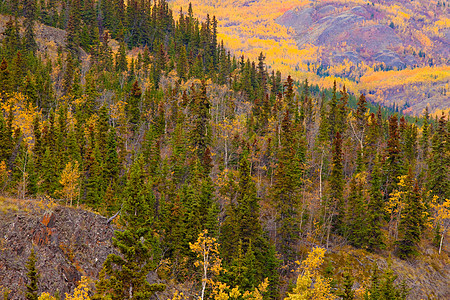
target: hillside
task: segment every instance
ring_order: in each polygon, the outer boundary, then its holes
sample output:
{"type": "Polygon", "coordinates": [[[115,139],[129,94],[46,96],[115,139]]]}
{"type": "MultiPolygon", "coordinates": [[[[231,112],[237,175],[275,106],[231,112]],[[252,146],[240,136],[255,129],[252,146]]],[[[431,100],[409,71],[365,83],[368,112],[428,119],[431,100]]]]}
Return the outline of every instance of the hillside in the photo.
{"type": "Polygon", "coordinates": [[[240,18],[250,25],[254,13],[270,30],[260,36],[274,36],[266,55],[256,51],[249,36],[240,36],[249,48],[249,57],[224,44],[228,33],[215,15],[203,15],[206,7],[199,7],[201,18],[196,18],[196,6],[188,5],[179,11],[165,1],[60,1],[42,2],[5,0],[0,5],[2,32],[0,49],[0,202],[1,271],[11,297],[22,297],[26,280],[35,281],[32,248],[36,250],[37,269],[43,272],[41,288],[27,287],[33,299],[72,291],[90,294],[91,299],[204,299],[290,300],[309,295],[308,299],[400,300],[447,297],[450,213],[450,115],[426,113],[417,119],[397,113],[416,107],[400,104],[390,109],[371,103],[367,98],[382,101],[387,88],[402,95],[406,93],[396,89],[400,81],[410,94],[428,93],[428,86],[447,80],[447,65],[375,72],[372,65],[358,78],[342,78],[320,73],[332,71],[332,66],[320,69],[320,45],[301,50],[294,42],[285,43],[296,32],[274,22],[277,18],[300,4],[297,0],[281,7],[274,1],[238,1],[219,12],[222,17],[237,7],[242,9],[223,24],[250,34],[253,30],[237,22],[240,18]],[[310,54],[311,62],[298,60],[300,54],[310,54]],[[280,31],[288,34],[281,39],[274,38],[280,31]],[[112,226],[105,218],[116,216],[112,226]]]}
{"type": "MultiPolygon", "coordinates": [[[[431,65],[441,66],[449,64],[448,58],[450,54],[450,32],[448,28],[449,19],[447,17],[450,10],[447,6],[438,6],[432,11],[426,6],[416,2],[407,1],[383,2],[384,1],[366,2],[365,5],[349,2],[329,1],[302,7],[297,7],[286,12],[275,21],[281,25],[295,29],[294,37],[299,48],[303,48],[307,45],[314,45],[321,49],[320,61],[323,67],[342,64],[346,60],[356,66],[362,63],[372,66],[377,65],[389,69],[400,69],[431,65]]],[[[344,75],[352,77],[352,73],[344,75]]]]}
{"type": "MultiPolygon", "coordinates": [[[[38,254],[36,266],[40,275],[39,284],[39,292],[46,291],[53,294],[58,291],[61,296],[72,293],[81,277],[86,276],[90,279],[91,285],[97,279],[103,262],[108,254],[113,251],[111,240],[115,226],[106,222],[106,218],[89,211],[60,205],[48,200],[21,200],[0,198],[0,231],[1,241],[0,264],[0,292],[9,291],[10,300],[23,299],[26,281],[26,265],[32,246],[38,254]]],[[[427,253],[416,260],[408,262],[393,258],[391,264],[394,271],[398,276],[398,282],[405,280],[411,296],[407,299],[422,299],[430,295],[435,299],[446,299],[450,297],[448,286],[450,275],[450,260],[446,253],[440,256],[432,249],[422,250],[427,253]]],[[[353,268],[353,273],[357,277],[355,286],[359,287],[369,280],[371,269],[375,263],[382,271],[389,266],[385,257],[346,247],[332,247],[326,256],[327,265],[339,276],[344,272],[345,266],[353,268]]],[[[185,288],[166,281],[169,291],[185,288]]],[[[430,246],[424,244],[425,249],[430,246]]]]}
{"type": "MultiPolygon", "coordinates": [[[[349,90],[356,94],[364,91],[370,101],[388,106],[397,105],[405,114],[420,115],[427,105],[432,113],[448,109],[448,87],[450,75],[449,64],[449,6],[447,1],[311,1],[290,0],[280,1],[261,0],[260,1],[242,1],[192,2],[198,8],[197,13],[203,19],[207,14],[216,15],[219,21],[220,37],[225,41],[225,45],[238,55],[242,53],[256,58],[261,51],[266,55],[268,64],[301,80],[307,77],[312,83],[316,83],[323,87],[331,87],[334,80],[346,85],[349,90]],[[238,13],[232,13],[237,7],[238,13]]],[[[172,2],[175,10],[190,1],[177,0],[172,2]]]]}

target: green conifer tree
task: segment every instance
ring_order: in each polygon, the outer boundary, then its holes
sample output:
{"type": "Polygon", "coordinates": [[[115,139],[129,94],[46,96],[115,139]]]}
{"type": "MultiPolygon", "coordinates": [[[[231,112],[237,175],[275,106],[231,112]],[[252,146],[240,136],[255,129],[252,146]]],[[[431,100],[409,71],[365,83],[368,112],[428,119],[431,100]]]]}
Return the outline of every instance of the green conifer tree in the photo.
{"type": "Polygon", "coordinates": [[[296,248],[299,236],[298,226],[299,218],[299,195],[301,183],[301,162],[298,158],[297,153],[301,148],[294,148],[298,143],[291,120],[290,112],[286,110],[281,127],[281,143],[278,155],[278,168],[274,178],[274,183],[272,191],[272,197],[277,213],[277,240],[276,247],[286,265],[295,260],[296,256],[296,248]]]}
{"type": "Polygon", "coordinates": [[[398,118],[396,114],[389,117],[389,138],[387,142],[385,165],[385,174],[386,180],[385,193],[385,197],[391,193],[396,187],[399,180],[398,177],[404,173],[403,168],[403,164],[401,157],[401,153],[400,138],[398,130],[398,118]]]}
{"type": "Polygon", "coordinates": [[[405,259],[413,255],[417,254],[417,245],[421,239],[422,230],[424,225],[424,206],[423,206],[417,182],[413,183],[411,171],[407,179],[408,190],[405,199],[405,208],[403,212],[400,224],[400,229],[401,237],[397,244],[397,249],[399,257],[405,259]]]}
{"type": "Polygon", "coordinates": [[[117,54],[116,53],[115,66],[116,71],[121,72],[127,72],[128,70],[128,65],[126,55],[126,47],[124,42],[122,40],[119,44],[119,50],[117,54]]]}
{"type": "Polygon", "coordinates": [[[209,128],[210,116],[210,111],[211,104],[207,96],[206,87],[205,81],[202,81],[201,87],[198,90],[193,87],[192,90],[193,94],[190,105],[192,124],[190,135],[190,141],[195,153],[197,158],[202,164],[205,169],[205,171],[209,171],[211,166],[203,159],[208,150],[210,146],[211,136],[209,128]]]}
{"type": "Polygon", "coordinates": [[[140,107],[142,92],[137,81],[137,79],[133,84],[130,92],[130,96],[128,99],[127,107],[127,111],[129,118],[129,120],[132,125],[133,130],[137,130],[140,120],[140,107]]]}
{"type": "Polygon", "coordinates": [[[437,128],[432,138],[432,147],[429,159],[428,182],[428,189],[432,191],[433,194],[438,196],[441,202],[450,197],[450,171],[449,173],[450,166],[449,137],[450,135],[446,127],[447,123],[443,114],[439,120],[437,128]]]}
{"type": "Polygon", "coordinates": [[[369,251],[374,251],[380,249],[384,244],[383,239],[383,235],[381,229],[383,218],[383,200],[381,191],[382,183],[382,176],[381,171],[379,165],[378,158],[377,158],[372,172],[372,176],[370,194],[370,198],[367,211],[367,220],[366,220],[368,229],[366,233],[367,235],[367,247],[369,251]]]}
{"type": "Polygon", "coordinates": [[[329,179],[329,196],[328,205],[331,210],[329,213],[333,214],[332,223],[332,227],[335,232],[342,234],[345,232],[344,223],[345,210],[343,194],[344,183],[344,179],[342,159],[343,154],[342,151],[342,137],[338,131],[333,141],[332,150],[332,158],[331,173],[329,179]]]}
{"type": "Polygon", "coordinates": [[[24,8],[23,12],[25,18],[23,24],[25,29],[24,40],[23,44],[26,51],[34,55],[37,49],[37,44],[35,40],[34,25],[35,20],[36,16],[36,0],[25,0],[24,3],[24,8]]]}
{"type": "Polygon", "coordinates": [[[343,276],[344,277],[343,288],[339,293],[338,296],[340,296],[342,300],[351,300],[355,299],[355,292],[353,289],[354,280],[353,279],[349,271],[346,271],[343,276]]]}
{"type": "Polygon", "coordinates": [[[150,272],[154,271],[160,258],[158,240],[152,229],[155,221],[155,213],[152,207],[155,200],[146,178],[144,171],[144,161],[141,154],[132,165],[123,200],[123,204],[121,220],[124,231],[115,231],[115,236],[113,239],[113,245],[120,254],[110,254],[104,263],[103,268],[100,274],[100,278],[96,285],[97,289],[96,294],[92,299],[149,299],[154,293],[165,289],[165,285],[156,283],[149,283],[147,277],[150,272]]]}
{"type": "Polygon", "coordinates": [[[27,267],[28,271],[27,275],[29,282],[26,286],[26,299],[29,300],[37,300],[38,298],[38,284],[39,274],[36,268],[36,264],[37,260],[34,248],[32,248],[31,251],[26,267],[27,267]]]}
{"type": "Polygon", "coordinates": [[[180,49],[178,61],[177,66],[177,70],[178,76],[179,76],[181,81],[185,81],[187,79],[188,71],[188,63],[186,49],[184,46],[181,46],[180,49]]]}

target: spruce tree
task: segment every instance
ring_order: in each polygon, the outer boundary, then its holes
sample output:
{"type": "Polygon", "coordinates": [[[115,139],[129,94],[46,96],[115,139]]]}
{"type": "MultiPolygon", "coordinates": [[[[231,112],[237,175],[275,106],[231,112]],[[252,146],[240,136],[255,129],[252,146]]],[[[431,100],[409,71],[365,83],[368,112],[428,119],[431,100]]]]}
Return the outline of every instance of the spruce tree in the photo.
{"type": "Polygon", "coordinates": [[[370,192],[370,197],[367,212],[367,220],[366,220],[368,229],[366,233],[367,235],[367,247],[369,251],[374,251],[380,249],[384,244],[383,239],[383,235],[381,231],[381,228],[383,220],[383,199],[381,191],[382,183],[382,176],[381,171],[379,165],[378,159],[377,158],[372,172],[372,176],[370,192]]]}
{"type": "Polygon", "coordinates": [[[0,96],[3,98],[6,94],[10,92],[10,73],[8,69],[8,64],[4,57],[0,64],[0,96]]]}
{"type": "Polygon", "coordinates": [[[12,132],[7,122],[4,117],[2,112],[0,112],[0,162],[3,161],[7,162],[9,159],[12,153],[13,147],[13,141],[12,132]]]}
{"type": "Polygon", "coordinates": [[[80,4],[80,0],[73,0],[70,7],[69,12],[69,19],[67,24],[66,33],[67,31],[66,40],[66,47],[69,51],[74,59],[78,59],[79,53],[80,40],[81,22],[81,18],[80,13],[81,9],[80,4]]]}
{"type": "Polygon", "coordinates": [[[188,71],[188,63],[186,49],[184,45],[179,48],[181,48],[180,51],[177,66],[177,71],[179,78],[180,76],[180,81],[184,81],[187,79],[188,71]]]}
{"type": "Polygon", "coordinates": [[[428,109],[428,105],[425,109],[425,110],[423,118],[422,135],[420,140],[420,144],[422,151],[422,159],[426,161],[428,159],[429,151],[429,145],[430,125],[429,123],[430,121],[428,109]]]}
{"type": "Polygon", "coordinates": [[[400,224],[401,239],[397,243],[397,250],[400,258],[405,259],[417,254],[417,245],[421,239],[422,229],[424,225],[423,212],[424,214],[424,208],[419,190],[417,181],[412,188],[413,183],[411,171],[407,179],[407,184],[409,188],[406,194],[405,205],[400,224]]]}
{"type": "Polygon", "coordinates": [[[300,186],[301,163],[297,156],[297,151],[301,151],[301,147],[297,148],[298,144],[296,140],[294,129],[289,111],[286,111],[281,126],[281,143],[278,155],[278,168],[274,177],[274,183],[272,191],[272,197],[277,213],[277,241],[276,246],[286,266],[296,259],[296,248],[299,237],[298,225],[299,219],[299,199],[300,186]]]}
{"type": "Polygon", "coordinates": [[[166,256],[172,260],[174,265],[173,267],[178,269],[178,271],[183,272],[184,262],[185,264],[185,258],[189,256],[189,244],[186,238],[186,231],[187,233],[186,225],[184,221],[184,217],[187,212],[181,200],[179,195],[175,195],[172,199],[168,197],[161,197],[161,215],[159,219],[159,225],[163,237],[161,247],[166,252],[166,256]]]}
{"type": "Polygon", "coordinates": [[[330,139],[334,138],[336,134],[339,130],[339,124],[338,126],[339,118],[339,100],[337,96],[337,92],[336,81],[334,81],[331,100],[328,103],[328,119],[330,139]]]}
{"type": "Polygon", "coordinates": [[[447,122],[444,115],[442,115],[439,120],[438,126],[432,138],[432,147],[429,159],[428,182],[428,189],[432,191],[432,194],[437,195],[442,203],[446,199],[450,198],[450,171],[449,173],[450,166],[449,137],[450,135],[446,128],[447,122]]]}
{"type": "Polygon", "coordinates": [[[342,300],[351,300],[355,299],[355,292],[353,289],[354,280],[351,275],[349,271],[346,271],[343,276],[344,278],[343,288],[342,291],[339,292],[338,296],[340,296],[342,300]]]}
{"type": "Polygon", "coordinates": [[[343,154],[342,151],[342,138],[341,133],[337,132],[334,138],[332,148],[332,158],[331,173],[329,179],[329,199],[327,204],[329,209],[330,209],[329,213],[333,215],[332,222],[332,227],[335,232],[340,234],[344,234],[344,222],[345,210],[343,194],[344,182],[343,168],[342,159],[343,154]]]}
{"type": "MultiPolygon", "coordinates": [[[[277,295],[278,279],[277,268],[278,264],[273,247],[269,242],[260,224],[259,217],[259,199],[256,192],[256,187],[251,175],[250,164],[248,155],[248,146],[244,144],[244,151],[240,160],[238,177],[239,183],[236,189],[236,206],[232,201],[227,208],[227,217],[221,229],[222,252],[224,255],[225,264],[230,266],[231,269],[227,277],[227,282],[233,286],[239,285],[242,290],[253,290],[258,283],[262,282],[265,278],[269,278],[269,287],[268,292],[273,296],[277,295]]],[[[235,190],[232,186],[230,190],[235,190]]]]}
{"type": "Polygon", "coordinates": [[[107,145],[105,163],[105,179],[107,184],[114,186],[118,179],[120,171],[120,167],[118,155],[117,150],[117,138],[115,130],[112,126],[108,134],[107,141],[107,145]]]}
{"type": "Polygon", "coordinates": [[[132,125],[133,130],[137,130],[140,120],[140,107],[142,92],[137,81],[137,79],[133,84],[131,89],[130,94],[127,105],[127,111],[129,119],[129,120],[132,125]]]}
{"type": "Polygon", "coordinates": [[[25,0],[24,3],[24,8],[23,12],[25,18],[23,24],[25,28],[24,41],[23,45],[24,45],[25,50],[34,55],[37,49],[37,44],[35,40],[34,25],[35,20],[36,16],[36,0],[25,0]]]}
{"type": "Polygon", "coordinates": [[[366,114],[367,110],[367,102],[364,94],[361,94],[358,101],[357,106],[355,117],[356,119],[356,128],[353,129],[356,136],[356,140],[359,144],[357,155],[358,155],[357,160],[357,172],[365,171],[367,166],[368,161],[365,152],[365,147],[366,141],[365,141],[367,122],[366,114]]]}
{"type": "Polygon", "coordinates": [[[360,173],[354,175],[350,182],[350,192],[347,203],[346,212],[346,216],[344,220],[345,224],[341,232],[347,236],[349,241],[353,246],[361,248],[365,246],[366,242],[368,227],[367,229],[366,214],[367,208],[365,196],[365,180],[366,172],[360,173]]]}
{"type": "Polygon", "coordinates": [[[117,54],[116,55],[115,64],[115,68],[117,72],[126,72],[128,71],[128,67],[126,55],[126,47],[124,42],[122,40],[119,44],[119,50],[117,54]]]}
{"type": "Polygon", "coordinates": [[[244,250],[248,247],[250,242],[256,240],[262,233],[262,231],[259,219],[259,206],[255,183],[251,177],[250,165],[248,155],[248,150],[246,150],[242,156],[239,167],[239,184],[237,198],[237,217],[239,224],[239,236],[242,241],[244,250]]]}
{"type": "Polygon", "coordinates": [[[208,166],[206,161],[203,160],[205,154],[210,145],[211,136],[209,128],[210,114],[209,109],[210,111],[211,104],[207,96],[206,87],[205,81],[203,81],[199,90],[192,88],[193,94],[192,99],[190,104],[190,108],[192,120],[192,124],[190,136],[190,141],[196,155],[199,160],[207,172],[211,166],[208,166]]]}
{"type": "Polygon", "coordinates": [[[32,248],[31,251],[29,258],[27,262],[27,267],[28,271],[27,275],[29,282],[26,286],[26,299],[29,300],[37,300],[38,298],[38,285],[39,273],[37,272],[36,265],[37,260],[34,248],[32,248]]]}
{"type": "Polygon", "coordinates": [[[380,272],[376,266],[374,266],[370,280],[370,286],[366,291],[364,295],[364,300],[406,300],[408,292],[403,283],[399,285],[394,283],[397,277],[393,272],[391,266],[392,265],[391,258],[388,258],[388,267],[380,277],[380,272]]]}
{"type": "Polygon", "coordinates": [[[391,194],[396,187],[399,180],[398,177],[404,173],[403,168],[403,162],[401,158],[401,153],[400,138],[398,128],[398,118],[396,114],[389,117],[389,138],[387,142],[385,165],[385,174],[386,180],[385,193],[385,197],[391,194]]]}
{"type": "Polygon", "coordinates": [[[132,165],[123,198],[123,203],[121,219],[121,224],[125,230],[115,232],[112,243],[120,254],[110,254],[104,263],[97,286],[97,292],[93,299],[149,299],[155,292],[164,290],[165,286],[162,284],[148,282],[147,277],[149,273],[155,270],[160,256],[159,249],[158,240],[152,229],[155,221],[154,217],[155,213],[152,207],[155,200],[146,178],[143,168],[144,162],[141,154],[132,165]]]}

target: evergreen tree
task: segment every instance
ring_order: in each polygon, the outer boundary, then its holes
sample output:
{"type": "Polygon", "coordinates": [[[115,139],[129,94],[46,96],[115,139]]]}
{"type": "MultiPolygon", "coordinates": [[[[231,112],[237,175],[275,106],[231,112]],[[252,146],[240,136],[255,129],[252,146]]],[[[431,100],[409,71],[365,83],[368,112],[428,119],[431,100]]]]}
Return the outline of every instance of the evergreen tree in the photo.
{"type": "Polygon", "coordinates": [[[411,172],[407,179],[407,185],[409,189],[406,195],[405,206],[400,224],[401,239],[397,242],[399,257],[404,259],[416,254],[417,254],[417,244],[420,242],[421,238],[422,229],[424,225],[424,221],[423,216],[424,210],[417,182],[414,183],[414,187],[412,187],[413,183],[411,172]]]}
{"type": "Polygon", "coordinates": [[[206,88],[206,84],[203,80],[201,86],[199,90],[192,88],[193,95],[191,101],[190,106],[192,121],[192,126],[190,136],[190,141],[198,160],[201,162],[205,170],[209,172],[210,167],[209,162],[204,159],[206,154],[208,153],[211,139],[209,127],[210,115],[209,111],[211,106],[211,104],[207,96],[206,88]]]}
{"type": "Polygon", "coordinates": [[[159,221],[162,234],[163,237],[161,246],[167,257],[173,261],[173,268],[184,274],[183,270],[185,258],[189,256],[189,244],[186,238],[187,229],[184,221],[184,217],[187,213],[186,209],[182,203],[179,195],[175,195],[172,200],[171,198],[161,197],[161,216],[159,221]]]}
{"type": "Polygon", "coordinates": [[[177,66],[177,70],[178,76],[179,76],[181,81],[185,81],[187,79],[188,71],[188,65],[186,49],[184,46],[181,46],[177,66]]]}
{"type": "Polygon", "coordinates": [[[74,63],[74,59],[71,52],[67,53],[65,70],[63,78],[63,90],[65,94],[70,94],[72,91],[74,76],[75,70],[74,63]]]}
{"type": "Polygon", "coordinates": [[[367,242],[366,240],[368,231],[366,219],[367,217],[366,213],[367,209],[365,196],[365,180],[366,172],[360,173],[354,175],[350,182],[350,192],[347,203],[345,222],[342,232],[348,237],[349,243],[356,247],[364,247],[367,242]]]}
{"type": "Polygon", "coordinates": [[[383,273],[381,277],[380,277],[378,268],[375,266],[372,273],[371,277],[370,286],[366,291],[364,296],[364,300],[406,300],[408,292],[403,284],[399,285],[394,283],[397,277],[393,272],[391,268],[391,261],[389,257],[388,262],[388,267],[383,273]]]}
{"type": "Polygon", "coordinates": [[[23,44],[26,51],[30,52],[34,55],[37,49],[37,44],[35,40],[34,25],[35,20],[36,16],[36,0],[25,0],[24,3],[24,8],[23,12],[25,18],[23,24],[25,29],[24,40],[23,44]]]}
{"type": "Polygon", "coordinates": [[[73,0],[70,7],[69,18],[67,25],[66,32],[67,32],[66,39],[66,47],[71,54],[74,59],[78,59],[79,53],[80,40],[81,20],[80,12],[81,10],[80,4],[80,0],[73,0]]]}
{"type": "Polygon", "coordinates": [[[332,150],[332,160],[331,173],[329,179],[329,193],[328,208],[332,211],[328,212],[333,215],[332,222],[332,227],[335,232],[342,234],[345,232],[344,227],[344,223],[345,209],[343,195],[344,180],[342,158],[342,139],[341,135],[338,131],[333,141],[332,150]]]}
{"type": "Polygon", "coordinates": [[[279,252],[286,265],[295,260],[296,254],[296,248],[299,236],[298,226],[299,218],[299,199],[301,171],[302,165],[296,153],[303,151],[297,142],[289,111],[286,111],[281,126],[281,143],[278,155],[278,168],[274,177],[274,183],[272,191],[272,197],[277,213],[277,220],[278,236],[276,242],[277,251],[279,252]]]}
{"type": "Polygon", "coordinates": [[[343,276],[344,277],[343,290],[337,295],[340,296],[342,300],[351,300],[355,299],[355,292],[353,289],[354,280],[349,272],[350,271],[346,271],[343,276]]]}
{"type": "Polygon", "coordinates": [[[116,142],[117,137],[114,128],[111,128],[108,134],[107,142],[107,146],[105,162],[105,178],[108,184],[114,186],[119,177],[120,167],[119,160],[117,152],[117,140],[116,142]]]}
{"type": "Polygon", "coordinates": [[[422,150],[422,159],[426,161],[428,159],[429,149],[429,145],[430,125],[429,123],[430,121],[428,109],[428,105],[425,109],[425,110],[423,118],[422,135],[420,142],[420,143],[422,150]]]}
{"type": "Polygon", "coordinates": [[[385,194],[386,196],[390,194],[396,187],[399,180],[398,177],[403,174],[403,167],[402,163],[401,156],[400,138],[398,130],[398,118],[396,114],[389,117],[389,138],[387,142],[385,165],[385,173],[386,179],[385,194]]]}
{"type": "Polygon", "coordinates": [[[367,120],[366,116],[367,108],[367,102],[364,94],[361,94],[358,101],[357,106],[355,117],[356,119],[356,128],[353,129],[356,136],[356,139],[359,144],[358,151],[357,156],[358,154],[357,163],[357,172],[360,172],[366,170],[367,158],[365,152],[366,152],[364,147],[366,143],[365,138],[366,134],[367,120]]]}
{"type": "Polygon", "coordinates": [[[439,120],[438,126],[432,138],[432,147],[429,159],[428,189],[432,191],[432,194],[439,196],[441,202],[450,197],[450,171],[449,173],[450,166],[449,137],[450,135],[446,127],[447,123],[443,114],[439,120]]]}
{"type": "Polygon", "coordinates": [[[140,121],[140,107],[142,92],[137,81],[137,79],[133,84],[132,88],[130,92],[130,96],[128,100],[127,107],[127,111],[129,118],[130,123],[132,124],[132,128],[135,130],[137,129],[140,121]]]}
{"type": "Polygon", "coordinates": [[[0,96],[3,98],[6,94],[10,92],[10,73],[8,69],[8,64],[4,57],[1,62],[0,65],[0,96]]]}
{"type": "Polygon", "coordinates": [[[156,237],[153,232],[151,227],[154,222],[154,212],[152,208],[152,203],[154,203],[154,197],[149,187],[149,182],[147,182],[143,168],[144,161],[142,155],[132,165],[123,200],[121,223],[125,230],[122,231],[115,231],[115,236],[113,239],[113,246],[117,249],[120,254],[110,254],[104,263],[97,286],[97,292],[93,299],[149,299],[156,291],[162,291],[166,288],[163,284],[149,283],[147,279],[148,274],[155,269],[159,255],[159,248],[156,237]]]}
{"type": "Polygon", "coordinates": [[[13,147],[13,140],[12,131],[10,127],[4,117],[2,112],[0,112],[0,161],[5,161],[6,163],[9,159],[12,153],[13,147]]]}
{"type": "Polygon", "coordinates": [[[370,192],[370,198],[368,206],[367,213],[368,218],[366,222],[367,222],[367,247],[369,251],[373,251],[381,248],[384,244],[383,239],[383,235],[381,231],[382,224],[383,218],[383,200],[381,191],[382,183],[382,178],[381,171],[379,165],[378,158],[374,166],[372,173],[371,187],[370,192]]]}
{"type": "Polygon", "coordinates": [[[239,167],[239,184],[237,198],[237,219],[239,223],[239,236],[242,241],[244,251],[248,248],[249,244],[252,240],[255,241],[262,233],[262,231],[259,219],[259,200],[257,196],[256,187],[251,177],[251,173],[247,149],[242,156],[239,167]]]}
{"type": "Polygon", "coordinates": [[[337,132],[340,132],[341,135],[343,133],[339,131],[339,129],[340,125],[338,124],[339,120],[339,100],[337,96],[337,92],[336,81],[334,81],[331,100],[328,103],[329,108],[328,111],[328,116],[329,130],[330,138],[334,138],[337,132]]]}
{"type": "Polygon", "coordinates": [[[119,50],[117,54],[116,55],[115,64],[115,68],[117,72],[127,72],[128,70],[128,65],[126,55],[126,49],[125,44],[122,40],[119,44],[119,50]]]}
{"type": "Polygon", "coordinates": [[[5,25],[5,31],[3,32],[2,49],[3,54],[9,62],[16,55],[17,51],[21,48],[21,44],[19,32],[19,29],[17,25],[17,18],[14,22],[11,16],[9,20],[5,25]]]}
{"type": "Polygon", "coordinates": [[[37,272],[36,265],[37,260],[34,248],[32,248],[31,251],[29,258],[27,262],[27,267],[28,271],[27,275],[29,282],[26,286],[26,299],[29,300],[37,300],[38,298],[38,285],[39,273],[37,272]]]}

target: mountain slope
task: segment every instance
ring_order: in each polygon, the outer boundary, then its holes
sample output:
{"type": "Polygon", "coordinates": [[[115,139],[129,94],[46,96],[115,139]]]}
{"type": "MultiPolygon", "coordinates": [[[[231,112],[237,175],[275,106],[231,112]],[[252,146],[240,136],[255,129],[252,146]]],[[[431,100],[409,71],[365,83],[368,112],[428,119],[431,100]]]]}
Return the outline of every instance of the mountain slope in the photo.
{"type": "MultiPolygon", "coordinates": [[[[448,1],[383,1],[342,0],[326,1],[288,0],[231,1],[192,1],[193,5],[198,7],[196,14],[203,19],[207,14],[214,15],[219,19],[219,37],[223,39],[226,46],[238,55],[244,54],[256,59],[261,51],[265,54],[268,65],[300,80],[307,78],[311,82],[330,89],[335,79],[341,87],[345,84],[350,91],[356,94],[363,92],[371,102],[378,103],[388,106],[396,105],[406,114],[421,115],[426,106],[434,113],[449,109],[448,96],[448,87],[450,75],[449,61],[449,36],[448,1]],[[400,73],[392,72],[405,67],[409,70],[400,73]],[[389,87],[382,86],[388,80],[389,87]]],[[[172,5],[175,12],[190,1],[184,0],[173,0],[172,5]]]]}
{"type": "MultiPolygon", "coordinates": [[[[40,275],[39,290],[54,293],[59,290],[60,295],[72,292],[82,276],[88,276],[93,281],[97,279],[103,262],[108,254],[112,252],[111,242],[114,226],[106,223],[106,217],[81,209],[77,209],[40,200],[19,200],[0,198],[0,234],[1,238],[0,265],[0,291],[7,289],[11,299],[23,299],[27,277],[26,262],[33,246],[37,252],[37,268],[40,275]]],[[[437,299],[447,299],[450,295],[447,284],[450,277],[450,261],[445,251],[440,256],[430,248],[424,256],[412,261],[405,261],[392,257],[392,269],[398,277],[397,282],[404,281],[410,290],[409,299],[422,299],[430,295],[437,299]]],[[[388,267],[388,261],[385,256],[369,253],[346,246],[329,250],[325,260],[338,278],[345,269],[350,267],[358,276],[355,280],[355,289],[362,285],[367,284],[373,265],[377,265],[382,271],[388,267]]],[[[174,287],[168,281],[168,290],[174,287]]]]}

